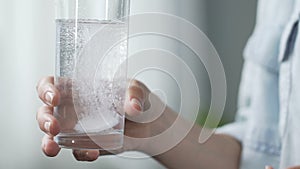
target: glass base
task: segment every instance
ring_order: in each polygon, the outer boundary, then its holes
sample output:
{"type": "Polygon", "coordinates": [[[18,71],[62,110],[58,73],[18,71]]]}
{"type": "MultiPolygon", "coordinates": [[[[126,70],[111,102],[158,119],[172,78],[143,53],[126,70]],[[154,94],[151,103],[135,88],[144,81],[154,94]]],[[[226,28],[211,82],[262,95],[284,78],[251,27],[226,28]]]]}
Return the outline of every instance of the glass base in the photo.
{"type": "Polygon", "coordinates": [[[114,150],[122,148],[123,144],[123,132],[117,132],[103,133],[99,132],[101,133],[95,133],[75,134],[59,134],[59,135],[55,137],[55,141],[59,144],[59,146],[63,148],[76,149],[89,149],[110,150],[114,150]]]}

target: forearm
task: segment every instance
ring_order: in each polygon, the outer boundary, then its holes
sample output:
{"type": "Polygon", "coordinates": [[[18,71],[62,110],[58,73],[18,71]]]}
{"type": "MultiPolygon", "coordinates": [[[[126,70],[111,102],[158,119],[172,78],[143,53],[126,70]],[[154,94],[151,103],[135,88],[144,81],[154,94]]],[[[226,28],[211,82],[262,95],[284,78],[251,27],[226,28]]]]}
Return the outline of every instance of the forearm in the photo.
{"type": "MultiPolygon", "coordinates": [[[[238,141],[230,137],[230,136],[214,134],[206,143],[202,144],[198,143],[198,138],[202,128],[195,124],[183,140],[173,148],[170,150],[161,154],[154,156],[155,159],[167,167],[173,169],[180,168],[185,168],[194,169],[192,168],[215,169],[219,168],[226,169],[238,169],[241,147],[238,141]]],[[[151,125],[155,128],[151,129],[156,132],[161,132],[171,126],[178,116],[177,113],[173,112],[171,109],[167,108],[161,117],[156,121],[156,125],[151,125]]],[[[144,150],[146,153],[156,151],[155,149],[161,147],[158,145],[147,146],[152,149],[147,149],[144,150]]],[[[180,118],[178,119],[181,128],[185,128],[188,122],[180,118]]],[[[166,142],[172,142],[172,140],[163,140],[166,142]]]]}

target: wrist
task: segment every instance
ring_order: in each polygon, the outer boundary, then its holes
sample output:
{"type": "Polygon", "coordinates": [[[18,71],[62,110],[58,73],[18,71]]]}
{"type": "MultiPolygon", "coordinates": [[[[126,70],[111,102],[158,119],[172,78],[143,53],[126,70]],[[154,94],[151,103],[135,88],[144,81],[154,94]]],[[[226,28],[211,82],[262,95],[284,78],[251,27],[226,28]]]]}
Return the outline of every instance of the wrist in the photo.
{"type": "MultiPolygon", "coordinates": [[[[153,139],[160,137],[159,135],[166,131],[168,128],[172,126],[178,115],[176,112],[175,112],[170,108],[166,106],[165,107],[162,113],[160,113],[160,116],[153,121],[144,125],[148,126],[147,127],[146,137],[142,137],[144,138],[139,142],[141,144],[138,144],[137,150],[142,152],[151,156],[152,155],[159,151],[160,148],[163,143],[159,141],[157,142],[153,142],[153,139]]],[[[164,142],[168,142],[168,140],[163,140],[164,142]]]]}
{"type": "Polygon", "coordinates": [[[154,137],[157,137],[171,126],[177,118],[178,114],[172,110],[162,101],[161,101],[159,97],[153,94],[149,94],[149,101],[146,102],[150,103],[144,106],[145,110],[142,114],[132,117],[132,116],[127,118],[125,128],[125,138],[124,142],[126,143],[124,147],[126,151],[134,150],[135,151],[139,151],[150,155],[154,151],[159,147],[159,143],[153,142],[154,137]]]}

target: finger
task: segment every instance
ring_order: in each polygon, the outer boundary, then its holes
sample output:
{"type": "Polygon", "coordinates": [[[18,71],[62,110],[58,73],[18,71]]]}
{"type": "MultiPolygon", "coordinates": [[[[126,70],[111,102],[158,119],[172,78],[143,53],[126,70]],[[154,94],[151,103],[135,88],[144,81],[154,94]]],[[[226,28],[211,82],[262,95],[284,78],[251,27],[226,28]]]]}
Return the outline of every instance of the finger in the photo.
{"type": "Polygon", "coordinates": [[[57,155],[59,153],[60,149],[60,148],[56,142],[54,140],[53,142],[53,137],[51,136],[45,135],[42,140],[42,149],[45,155],[50,156],[48,157],[53,157],[57,155]]]}
{"type": "Polygon", "coordinates": [[[294,167],[290,167],[287,169],[300,169],[300,166],[296,166],[294,167]]]}
{"type": "Polygon", "coordinates": [[[273,167],[271,166],[265,166],[265,169],[273,169],[273,167]]]}
{"type": "Polygon", "coordinates": [[[40,80],[38,83],[36,88],[40,99],[46,104],[50,106],[57,106],[59,102],[60,96],[59,92],[54,85],[54,77],[50,76],[52,77],[46,77],[40,80]]]}
{"type": "Polygon", "coordinates": [[[43,107],[40,107],[37,113],[37,118],[36,116],[40,129],[43,131],[47,134],[51,136],[56,136],[60,131],[59,123],[58,122],[56,118],[52,115],[53,113],[53,108],[51,107],[45,106],[41,106],[43,107]]]}
{"type": "Polygon", "coordinates": [[[128,115],[133,116],[139,115],[145,108],[145,103],[147,99],[147,95],[149,94],[149,90],[145,87],[145,85],[140,82],[136,80],[131,80],[129,83],[129,87],[127,91],[127,94],[125,104],[125,111],[128,115]]]}
{"type": "Polygon", "coordinates": [[[81,161],[94,161],[98,158],[99,154],[99,150],[73,150],[73,154],[76,159],[76,160],[81,161]]]}

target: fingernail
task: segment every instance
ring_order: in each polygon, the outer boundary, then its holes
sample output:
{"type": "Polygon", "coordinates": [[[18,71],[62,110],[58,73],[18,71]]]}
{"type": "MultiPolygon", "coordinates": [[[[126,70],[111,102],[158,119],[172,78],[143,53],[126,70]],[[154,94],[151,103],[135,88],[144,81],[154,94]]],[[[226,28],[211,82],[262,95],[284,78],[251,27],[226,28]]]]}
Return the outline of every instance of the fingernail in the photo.
{"type": "Polygon", "coordinates": [[[45,130],[48,132],[50,132],[50,130],[51,122],[45,122],[44,125],[45,130]]]}
{"type": "Polygon", "coordinates": [[[142,111],[142,106],[140,102],[136,99],[134,98],[133,97],[130,101],[132,106],[134,106],[132,107],[139,111],[142,111]]]}
{"type": "Polygon", "coordinates": [[[274,169],[270,166],[265,166],[265,169],[274,169]]]}
{"type": "Polygon", "coordinates": [[[54,94],[51,92],[46,92],[45,97],[46,100],[49,106],[50,105],[51,106],[53,102],[54,94]]]}

